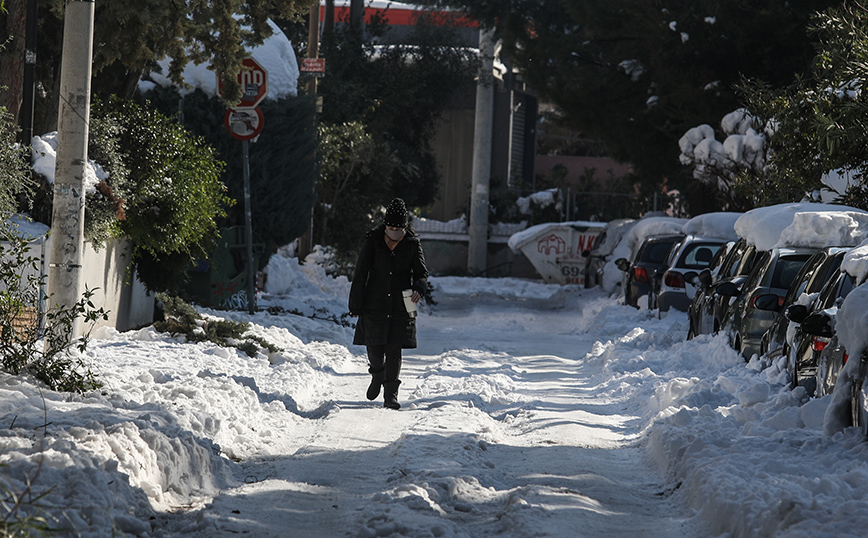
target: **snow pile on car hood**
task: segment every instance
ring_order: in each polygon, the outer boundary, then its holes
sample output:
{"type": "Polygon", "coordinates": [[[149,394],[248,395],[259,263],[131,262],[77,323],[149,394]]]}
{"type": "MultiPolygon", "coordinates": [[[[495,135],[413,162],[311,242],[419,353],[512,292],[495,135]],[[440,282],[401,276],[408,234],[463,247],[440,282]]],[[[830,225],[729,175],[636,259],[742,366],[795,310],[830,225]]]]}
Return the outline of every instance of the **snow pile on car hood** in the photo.
{"type": "Polygon", "coordinates": [[[759,208],[747,212],[735,221],[735,230],[739,237],[756,246],[758,250],[786,247],[797,247],[820,248],[827,246],[855,246],[868,237],[868,212],[848,206],[812,203],[791,203],[759,208]]]}
{"type": "Polygon", "coordinates": [[[713,213],[708,213],[694,217],[684,224],[682,232],[687,235],[725,239],[729,241],[735,241],[739,238],[734,229],[735,223],[744,213],[726,212],[715,212],[713,213]]]}

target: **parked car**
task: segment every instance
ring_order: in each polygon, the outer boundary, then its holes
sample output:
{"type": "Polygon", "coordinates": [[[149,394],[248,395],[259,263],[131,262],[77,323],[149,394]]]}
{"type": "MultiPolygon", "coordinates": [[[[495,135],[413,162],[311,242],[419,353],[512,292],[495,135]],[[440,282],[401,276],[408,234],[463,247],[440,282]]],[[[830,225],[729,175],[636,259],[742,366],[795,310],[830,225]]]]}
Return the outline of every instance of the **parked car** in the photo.
{"type": "Polygon", "coordinates": [[[655,273],[654,278],[659,279],[657,299],[657,306],[661,312],[665,312],[672,308],[686,312],[697,291],[697,285],[694,279],[689,280],[684,277],[690,273],[695,276],[701,271],[709,266],[715,255],[727,241],[723,239],[687,235],[671,249],[665,265],[658,269],[655,273]]]}
{"type": "Polygon", "coordinates": [[[718,251],[719,257],[711,262],[707,268],[699,272],[698,276],[690,278],[698,284],[698,290],[688,309],[689,328],[688,339],[700,334],[713,334],[718,332],[723,324],[733,297],[722,295],[716,291],[720,284],[729,283],[739,286],[743,283],[751,269],[756,258],[756,248],[742,239],[726,246],[718,251]]]}
{"type": "Polygon", "coordinates": [[[652,276],[657,269],[665,264],[668,255],[673,246],[684,236],[680,234],[668,234],[666,235],[654,235],[647,237],[635,248],[630,260],[623,258],[616,260],[617,267],[624,272],[622,287],[625,303],[638,308],[640,299],[644,296],[649,298],[649,308],[653,307],[653,302],[650,298],[652,294],[652,276]]]}
{"type": "Polygon", "coordinates": [[[604,269],[615,248],[624,236],[632,227],[636,221],[632,219],[619,219],[609,222],[604,230],[596,238],[591,249],[582,254],[586,257],[585,278],[585,288],[591,288],[602,285],[604,269]]]}
{"type": "Polygon", "coordinates": [[[806,387],[809,393],[815,393],[819,396],[831,393],[838,375],[845,362],[846,353],[835,337],[835,320],[838,308],[846,297],[856,286],[855,278],[843,271],[838,270],[822,289],[811,307],[811,314],[807,313],[808,307],[798,308],[803,305],[795,305],[786,311],[790,318],[802,318],[787,357],[787,369],[790,375],[792,386],[802,385],[806,387]]]}
{"type": "Polygon", "coordinates": [[[779,312],[785,296],[797,273],[816,249],[800,248],[774,248],[758,253],[754,265],[743,284],[739,286],[732,282],[723,283],[717,286],[717,291],[720,295],[735,298],[722,325],[723,329],[727,331],[730,343],[746,360],[760,352],[762,336],[771,326],[779,312]]]}
{"type": "MultiPolygon", "coordinates": [[[[826,247],[814,253],[804,264],[794,279],[781,306],[781,311],[785,313],[790,306],[799,303],[807,305],[814,299],[828,280],[836,274],[846,253],[851,249],[843,247],[826,247]]],[[[779,356],[788,354],[789,348],[787,334],[792,322],[787,315],[776,317],[772,325],[762,338],[760,354],[770,359],[774,359],[779,356]]]]}

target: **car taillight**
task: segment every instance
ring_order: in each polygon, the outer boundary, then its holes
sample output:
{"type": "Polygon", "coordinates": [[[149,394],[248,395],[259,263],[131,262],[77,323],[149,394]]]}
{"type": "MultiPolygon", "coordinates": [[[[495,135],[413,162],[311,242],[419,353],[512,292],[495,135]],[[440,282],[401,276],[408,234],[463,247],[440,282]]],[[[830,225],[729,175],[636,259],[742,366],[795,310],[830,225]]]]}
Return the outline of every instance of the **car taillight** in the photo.
{"type": "Polygon", "coordinates": [[[634,280],[638,282],[642,282],[647,283],[648,279],[647,273],[645,268],[639,267],[634,267],[634,280]]]}
{"type": "Polygon", "coordinates": [[[813,339],[812,347],[814,351],[820,352],[829,344],[829,339],[821,337],[816,337],[816,335],[813,339]]]}
{"type": "Polygon", "coordinates": [[[673,271],[667,271],[664,276],[664,283],[668,286],[674,288],[685,288],[685,283],[683,275],[679,272],[673,271]]]}
{"type": "Polygon", "coordinates": [[[849,355],[845,353],[843,356],[843,364],[846,364],[849,357],[849,355]]]}

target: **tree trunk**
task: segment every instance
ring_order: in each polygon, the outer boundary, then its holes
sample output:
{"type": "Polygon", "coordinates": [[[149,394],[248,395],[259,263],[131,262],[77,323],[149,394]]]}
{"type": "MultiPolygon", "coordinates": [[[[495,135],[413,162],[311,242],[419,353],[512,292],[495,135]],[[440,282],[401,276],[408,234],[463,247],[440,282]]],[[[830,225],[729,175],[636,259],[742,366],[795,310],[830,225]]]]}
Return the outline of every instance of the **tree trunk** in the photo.
{"type": "Polygon", "coordinates": [[[19,114],[23,97],[23,87],[25,55],[26,0],[5,0],[6,14],[0,14],[0,35],[4,41],[8,36],[13,38],[0,53],[0,73],[4,73],[0,85],[7,87],[0,92],[0,107],[5,107],[14,117],[14,122],[18,123],[19,114]]]}
{"type": "Polygon", "coordinates": [[[326,0],[325,4],[323,20],[323,24],[322,41],[325,46],[331,45],[333,39],[335,23],[334,16],[334,0],[326,0]]]}

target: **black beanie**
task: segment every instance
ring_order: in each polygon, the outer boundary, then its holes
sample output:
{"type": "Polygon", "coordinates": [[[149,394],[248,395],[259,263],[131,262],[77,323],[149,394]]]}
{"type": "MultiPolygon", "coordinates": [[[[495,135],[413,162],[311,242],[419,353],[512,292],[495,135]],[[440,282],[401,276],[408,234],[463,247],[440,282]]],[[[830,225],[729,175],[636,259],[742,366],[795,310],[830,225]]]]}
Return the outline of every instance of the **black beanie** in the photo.
{"type": "Polygon", "coordinates": [[[394,198],[387,207],[384,219],[384,225],[391,227],[395,227],[406,228],[408,220],[408,215],[405,203],[401,198],[394,198]]]}

